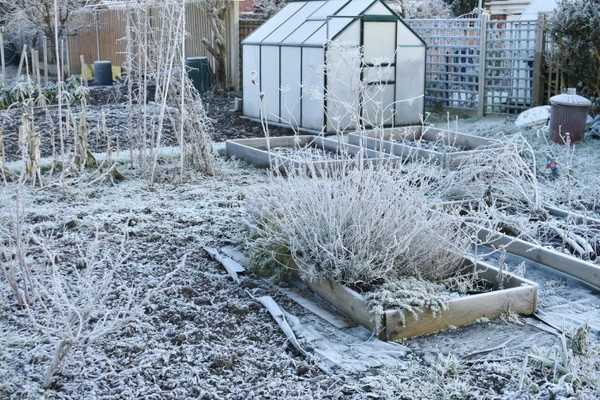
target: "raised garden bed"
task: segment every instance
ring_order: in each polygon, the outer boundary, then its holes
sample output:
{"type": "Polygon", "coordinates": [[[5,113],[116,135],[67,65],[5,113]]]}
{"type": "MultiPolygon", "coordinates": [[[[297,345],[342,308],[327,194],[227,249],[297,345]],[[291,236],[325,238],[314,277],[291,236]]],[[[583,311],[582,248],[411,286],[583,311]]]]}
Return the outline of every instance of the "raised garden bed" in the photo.
{"type": "Polygon", "coordinates": [[[226,148],[227,155],[250,163],[260,168],[289,169],[298,169],[310,166],[318,169],[339,166],[350,163],[357,163],[359,159],[366,163],[374,163],[387,162],[398,159],[397,157],[378,151],[357,146],[347,143],[340,138],[328,138],[306,135],[304,136],[295,136],[273,137],[268,140],[264,138],[241,139],[226,141],[226,148]]]}
{"type": "MultiPolygon", "coordinates": [[[[546,266],[566,274],[600,291],[600,266],[571,254],[567,254],[558,248],[549,248],[557,243],[548,243],[544,246],[527,241],[506,232],[495,231],[482,227],[477,227],[477,236],[482,245],[497,249],[502,249],[509,253],[520,256],[529,260],[546,266]]],[[[574,224],[596,229],[600,229],[600,221],[589,217],[549,205],[544,205],[544,209],[548,215],[558,220],[567,219],[574,224]]],[[[440,204],[440,208],[453,209],[460,208],[465,215],[469,215],[469,210],[476,208],[478,204],[468,201],[456,201],[440,204]]]]}
{"type": "Polygon", "coordinates": [[[492,319],[499,317],[504,312],[510,311],[525,315],[531,315],[536,311],[537,303],[537,284],[507,272],[503,272],[491,265],[483,262],[475,262],[470,259],[465,258],[465,272],[477,272],[479,277],[489,285],[491,290],[487,292],[470,295],[466,295],[449,300],[446,309],[435,315],[430,311],[421,312],[416,319],[412,314],[392,309],[385,310],[383,315],[373,314],[364,295],[346,286],[331,281],[307,282],[309,287],[327,301],[341,313],[358,323],[378,333],[380,338],[386,340],[399,340],[436,333],[454,327],[466,326],[483,318],[492,319]],[[405,323],[401,322],[404,316],[405,323]]]}
{"type": "Polygon", "coordinates": [[[501,248],[509,253],[514,254],[562,272],[582,282],[595,289],[600,290],[600,266],[595,265],[568,254],[544,247],[498,232],[494,232],[482,227],[478,232],[478,237],[482,244],[497,249],[501,248]]]}
{"type": "Polygon", "coordinates": [[[411,126],[407,127],[389,128],[382,130],[374,130],[361,133],[348,133],[348,142],[354,145],[361,146],[390,153],[405,159],[414,160],[430,160],[438,163],[444,168],[455,169],[466,161],[483,152],[490,151],[494,147],[500,146],[501,142],[491,139],[430,127],[411,126]]]}

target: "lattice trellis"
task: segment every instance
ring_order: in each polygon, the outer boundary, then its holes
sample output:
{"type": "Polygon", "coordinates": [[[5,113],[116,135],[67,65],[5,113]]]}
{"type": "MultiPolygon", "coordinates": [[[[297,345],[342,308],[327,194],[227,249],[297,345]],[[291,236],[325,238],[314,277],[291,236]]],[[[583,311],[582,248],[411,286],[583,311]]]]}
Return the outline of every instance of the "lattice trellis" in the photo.
{"type": "Polygon", "coordinates": [[[487,113],[515,113],[526,109],[535,104],[534,94],[536,58],[536,46],[538,39],[536,35],[538,24],[537,20],[528,20],[524,21],[489,21],[487,28],[486,74],[485,98],[487,113]]]}
{"type": "Polygon", "coordinates": [[[537,20],[511,21],[488,21],[486,15],[454,19],[416,19],[406,21],[428,44],[426,83],[426,104],[430,109],[447,108],[489,113],[510,114],[519,112],[537,104],[540,94],[535,92],[539,79],[535,71],[541,72],[541,60],[543,33],[537,20]],[[479,81],[485,77],[483,88],[479,81]]]}
{"type": "Polygon", "coordinates": [[[474,110],[478,108],[479,74],[481,62],[480,47],[480,20],[476,18],[466,18],[462,19],[432,19],[408,20],[409,25],[428,43],[427,58],[426,87],[426,104],[430,107],[438,107],[470,110],[474,110]]]}

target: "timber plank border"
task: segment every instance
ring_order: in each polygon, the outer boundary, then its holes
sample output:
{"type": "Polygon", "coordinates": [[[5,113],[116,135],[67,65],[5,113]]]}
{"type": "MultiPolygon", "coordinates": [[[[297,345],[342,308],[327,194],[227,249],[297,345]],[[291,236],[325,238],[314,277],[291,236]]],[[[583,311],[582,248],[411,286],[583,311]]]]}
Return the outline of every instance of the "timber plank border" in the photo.
{"type": "Polygon", "coordinates": [[[359,293],[343,285],[330,281],[320,281],[306,282],[311,289],[334,306],[339,312],[358,323],[377,333],[381,339],[390,340],[399,340],[437,333],[451,328],[469,325],[483,318],[493,319],[508,311],[515,312],[524,315],[531,315],[535,313],[538,301],[537,294],[538,284],[510,273],[501,271],[492,265],[466,257],[465,262],[478,272],[480,277],[492,284],[495,290],[489,292],[461,297],[449,301],[446,309],[434,317],[430,311],[423,312],[416,319],[409,313],[405,313],[406,323],[402,323],[400,311],[396,310],[386,310],[382,316],[375,315],[369,310],[366,299],[359,293]]]}
{"type": "Polygon", "coordinates": [[[372,130],[364,132],[354,132],[347,135],[349,143],[358,146],[393,154],[400,157],[411,160],[429,160],[437,162],[444,168],[455,169],[474,156],[487,151],[491,148],[499,147],[503,144],[497,140],[431,127],[426,127],[424,132],[422,126],[410,126],[406,127],[388,128],[381,130],[372,130]],[[409,144],[419,140],[430,142],[442,142],[448,145],[459,146],[467,150],[452,152],[446,152],[423,148],[409,144]],[[400,138],[404,142],[396,142],[400,138]]]}

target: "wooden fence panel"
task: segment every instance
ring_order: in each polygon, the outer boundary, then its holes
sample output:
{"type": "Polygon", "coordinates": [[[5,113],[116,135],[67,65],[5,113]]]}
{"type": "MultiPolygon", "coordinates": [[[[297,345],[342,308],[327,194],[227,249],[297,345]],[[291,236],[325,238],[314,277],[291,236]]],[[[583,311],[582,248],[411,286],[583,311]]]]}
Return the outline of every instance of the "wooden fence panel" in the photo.
{"type": "Polygon", "coordinates": [[[486,81],[486,113],[503,114],[509,114],[518,113],[536,104],[534,93],[536,84],[535,79],[537,31],[537,20],[516,20],[514,21],[492,21],[488,23],[487,32],[486,81]]]}
{"type": "MultiPolygon", "coordinates": [[[[97,60],[110,60],[116,66],[124,66],[126,59],[126,45],[127,9],[121,8],[105,9],[91,10],[78,15],[74,20],[73,34],[69,35],[69,61],[73,73],[79,74],[81,70],[80,55],[84,56],[87,63],[91,64],[97,60]]],[[[186,56],[190,57],[207,56],[214,72],[215,62],[214,58],[208,51],[201,39],[205,39],[214,44],[215,38],[210,20],[203,3],[191,2],[186,5],[186,56]]],[[[237,70],[239,50],[236,18],[238,3],[232,2],[226,13],[225,39],[226,49],[226,68],[227,86],[234,87],[238,85],[238,75],[237,70]],[[235,29],[231,28],[235,25],[235,29]]]]}

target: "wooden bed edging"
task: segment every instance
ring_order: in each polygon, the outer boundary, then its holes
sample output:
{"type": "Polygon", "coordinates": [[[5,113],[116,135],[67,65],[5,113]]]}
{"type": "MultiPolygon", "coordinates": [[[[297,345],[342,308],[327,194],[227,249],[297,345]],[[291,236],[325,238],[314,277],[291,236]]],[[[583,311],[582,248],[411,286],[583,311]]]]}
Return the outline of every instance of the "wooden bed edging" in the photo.
{"type": "MultiPolygon", "coordinates": [[[[251,138],[245,139],[228,140],[226,143],[226,152],[228,156],[249,162],[259,168],[282,167],[302,168],[310,164],[319,167],[331,167],[351,163],[355,160],[330,160],[300,161],[272,153],[270,158],[267,149],[267,138],[251,138]]],[[[365,155],[364,162],[387,162],[398,159],[397,157],[371,149],[363,148],[345,142],[343,138],[326,137],[307,135],[302,135],[298,136],[293,136],[275,137],[269,138],[270,147],[293,147],[297,146],[304,147],[310,146],[336,152],[341,149],[350,154],[354,155],[362,151],[365,155]]]]}
{"type": "Polygon", "coordinates": [[[600,220],[577,213],[565,210],[554,206],[550,204],[545,204],[544,207],[551,215],[564,218],[571,218],[575,223],[583,225],[590,225],[600,227],[600,220]]]}
{"type": "Polygon", "coordinates": [[[431,334],[446,330],[453,327],[465,326],[473,323],[482,318],[494,319],[509,310],[524,315],[534,314],[537,306],[537,284],[509,273],[501,271],[488,263],[476,262],[466,257],[466,261],[479,271],[481,277],[492,283],[496,289],[490,292],[462,297],[450,300],[446,309],[434,317],[430,311],[422,312],[416,320],[410,313],[405,313],[406,322],[403,326],[399,310],[386,310],[382,316],[377,316],[370,312],[366,300],[362,295],[347,287],[330,281],[306,282],[309,287],[343,314],[358,323],[378,333],[379,337],[386,340],[396,340],[431,334]],[[500,283],[498,277],[502,277],[503,287],[499,287],[500,283]]]}
{"type": "MultiPolygon", "coordinates": [[[[507,252],[527,259],[564,273],[577,280],[595,289],[600,291],[600,266],[584,261],[570,254],[565,254],[555,250],[546,248],[496,231],[492,231],[484,227],[477,227],[477,237],[485,245],[489,245],[495,248],[504,248],[507,252]]],[[[596,226],[600,227],[600,220],[559,208],[550,204],[543,204],[544,209],[551,215],[562,218],[570,218],[578,224],[596,226]]],[[[473,202],[469,200],[461,200],[439,203],[435,208],[449,208],[457,206],[469,206],[473,202]]]]}
{"type": "Polygon", "coordinates": [[[600,290],[600,267],[577,258],[573,256],[539,246],[514,237],[509,236],[499,232],[494,232],[482,227],[478,232],[478,238],[486,244],[496,248],[502,247],[508,252],[560,271],[592,287],[597,290],[600,290]]]}
{"type": "Polygon", "coordinates": [[[404,158],[411,159],[429,159],[440,163],[443,168],[454,169],[474,155],[489,151],[488,149],[477,149],[481,147],[501,147],[501,142],[491,139],[466,134],[459,132],[444,130],[427,126],[425,134],[421,134],[422,126],[410,126],[401,128],[386,128],[382,132],[374,131],[367,131],[361,134],[356,132],[347,134],[349,143],[358,146],[363,146],[371,149],[378,150],[404,158]],[[418,135],[428,141],[442,140],[452,144],[456,144],[469,149],[455,152],[442,152],[434,150],[421,148],[405,143],[391,141],[391,137],[406,138],[410,140],[411,134],[415,139],[418,135]]]}

